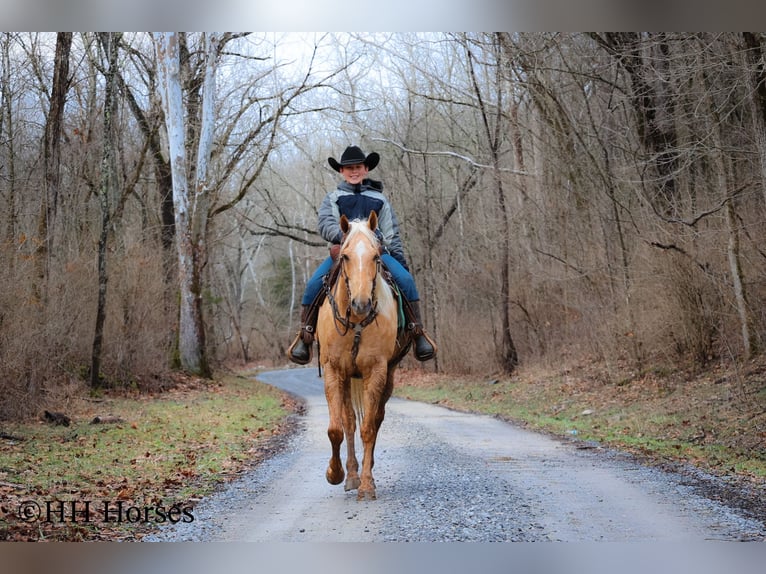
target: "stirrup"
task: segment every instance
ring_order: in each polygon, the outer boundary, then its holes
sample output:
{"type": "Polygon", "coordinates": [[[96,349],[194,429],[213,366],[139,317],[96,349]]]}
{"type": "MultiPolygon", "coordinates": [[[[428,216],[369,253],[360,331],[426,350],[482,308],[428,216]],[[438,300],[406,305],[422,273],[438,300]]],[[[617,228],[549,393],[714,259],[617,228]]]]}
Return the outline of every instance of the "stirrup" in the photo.
{"type": "Polygon", "coordinates": [[[304,339],[303,330],[296,335],[294,340],[288,349],[287,354],[288,358],[293,362],[300,365],[304,365],[310,363],[313,357],[313,338],[312,342],[307,344],[304,339]],[[299,345],[299,342],[303,344],[307,350],[307,358],[298,357],[294,355],[295,348],[299,345]]]}

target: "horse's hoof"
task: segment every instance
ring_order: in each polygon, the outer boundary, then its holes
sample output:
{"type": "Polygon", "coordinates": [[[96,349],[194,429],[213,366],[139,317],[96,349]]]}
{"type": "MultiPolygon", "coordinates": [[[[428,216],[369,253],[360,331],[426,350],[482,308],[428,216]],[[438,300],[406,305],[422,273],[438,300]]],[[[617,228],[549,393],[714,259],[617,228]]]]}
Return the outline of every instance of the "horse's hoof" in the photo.
{"type": "Polygon", "coordinates": [[[349,491],[357,489],[360,485],[361,481],[359,477],[349,477],[346,482],[344,487],[345,491],[349,491]]]}
{"type": "Polygon", "coordinates": [[[333,471],[332,467],[328,467],[326,474],[326,478],[328,482],[333,485],[339,484],[343,481],[344,477],[344,472],[342,469],[338,471],[333,471]]]}
{"type": "Polygon", "coordinates": [[[376,493],[374,489],[365,490],[359,489],[357,496],[357,500],[360,501],[372,500],[376,500],[376,493]]]}

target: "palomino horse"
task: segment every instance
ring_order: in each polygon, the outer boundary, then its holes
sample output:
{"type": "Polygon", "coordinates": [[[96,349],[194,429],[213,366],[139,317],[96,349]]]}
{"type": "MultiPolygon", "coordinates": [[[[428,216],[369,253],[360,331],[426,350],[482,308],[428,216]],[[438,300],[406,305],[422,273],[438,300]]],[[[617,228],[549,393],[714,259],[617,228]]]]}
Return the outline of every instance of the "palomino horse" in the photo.
{"type": "Polygon", "coordinates": [[[374,232],[377,226],[377,215],[373,210],[367,220],[349,221],[342,215],[340,223],[345,236],[338,258],[339,268],[334,286],[326,286],[327,296],[319,312],[317,330],[320,366],[324,369],[325,392],[329,411],[328,435],[331,443],[332,455],[325,475],[330,484],[339,484],[345,478],[340,456],[340,448],[345,435],[347,450],[345,491],[358,489],[357,500],[376,499],[375,484],[372,473],[376,440],[385,412],[385,406],[392,393],[396,366],[407,351],[411,342],[411,331],[398,329],[398,305],[392,289],[383,277],[379,242],[374,232]],[[354,436],[358,420],[364,449],[361,476],[354,446],[354,436]]]}

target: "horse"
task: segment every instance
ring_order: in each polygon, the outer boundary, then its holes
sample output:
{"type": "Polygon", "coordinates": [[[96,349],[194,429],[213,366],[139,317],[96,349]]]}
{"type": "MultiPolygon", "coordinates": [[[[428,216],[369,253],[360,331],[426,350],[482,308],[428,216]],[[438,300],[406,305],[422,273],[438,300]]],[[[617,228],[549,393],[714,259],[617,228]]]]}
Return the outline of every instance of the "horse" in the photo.
{"type": "Polygon", "coordinates": [[[381,245],[375,233],[378,220],[373,210],[368,218],[350,221],[344,216],[339,220],[344,236],[336,263],[338,267],[334,284],[325,283],[326,298],[319,310],[317,329],[320,370],[324,370],[324,387],[329,413],[328,435],[332,453],[326,473],[327,482],[336,486],[344,480],[344,471],[340,457],[340,448],[345,436],[347,446],[345,491],[357,489],[357,500],[376,500],[375,482],[372,473],[377,436],[385,414],[385,406],[393,391],[395,370],[412,343],[411,331],[399,328],[399,310],[396,292],[386,279],[381,258],[381,245]],[[358,421],[363,445],[362,467],[360,476],[354,439],[358,421]]]}

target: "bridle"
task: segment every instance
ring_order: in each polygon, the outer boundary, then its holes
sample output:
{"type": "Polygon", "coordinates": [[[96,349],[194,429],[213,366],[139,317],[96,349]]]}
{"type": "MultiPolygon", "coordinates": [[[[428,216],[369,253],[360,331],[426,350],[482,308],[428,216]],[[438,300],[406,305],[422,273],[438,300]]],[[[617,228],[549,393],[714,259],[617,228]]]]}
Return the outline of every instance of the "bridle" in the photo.
{"type": "Polygon", "coordinates": [[[338,334],[343,338],[349,331],[354,330],[354,339],[352,347],[352,364],[356,370],[356,362],[362,330],[376,320],[378,313],[378,303],[376,293],[377,280],[381,272],[381,257],[376,257],[376,271],[372,281],[371,302],[371,308],[367,315],[359,321],[351,321],[351,294],[349,277],[344,264],[346,259],[338,256],[339,276],[333,287],[330,283],[330,278],[333,274],[328,274],[323,282],[325,293],[333,312],[334,324],[338,334]],[[347,303],[344,314],[341,314],[336,297],[341,281],[341,276],[345,285],[347,303]]]}

